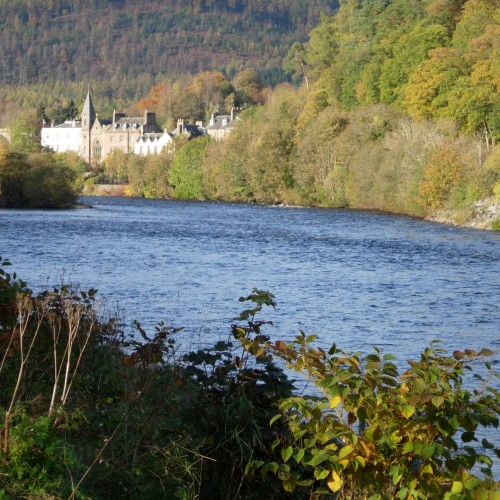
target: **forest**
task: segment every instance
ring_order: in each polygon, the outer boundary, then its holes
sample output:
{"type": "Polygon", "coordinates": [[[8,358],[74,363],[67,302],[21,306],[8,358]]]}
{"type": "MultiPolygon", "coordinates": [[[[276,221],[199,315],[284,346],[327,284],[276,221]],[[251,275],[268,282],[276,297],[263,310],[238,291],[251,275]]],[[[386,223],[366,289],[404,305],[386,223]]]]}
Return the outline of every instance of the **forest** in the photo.
{"type": "Polygon", "coordinates": [[[52,103],[41,100],[80,100],[90,82],[95,92],[113,103],[109,109],[125,107],[140,99],[160,77],[179,78],[184,75],[210,70],[223,71],[230,79],[239,71],[254,67],[266,85],[274,84],[287,78],[281,66],[290,45],[297,40],[305,41],[308,33],[319,21],[321,13],[332,14],[338,3],[334,0],[311,0],[307,2],[296,0],[271,0],[267,1],[227,0],[208,1],[204,0],[112,0],[87,2],[60,0],[18,0],[1,4],[0,27],[0,126],[7,124],[19,109],[35,108],[41,105],[50,107],[52,103]]]}

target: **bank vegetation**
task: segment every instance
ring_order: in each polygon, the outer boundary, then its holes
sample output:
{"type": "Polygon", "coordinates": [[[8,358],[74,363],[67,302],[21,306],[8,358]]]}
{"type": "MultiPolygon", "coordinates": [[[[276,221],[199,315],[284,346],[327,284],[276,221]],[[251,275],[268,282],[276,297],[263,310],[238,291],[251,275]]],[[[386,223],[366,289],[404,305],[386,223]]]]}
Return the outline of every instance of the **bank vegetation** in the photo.
{"type": "Polygon", "coordinates": [[[327,352],[315,345],[315,336],[301,332],[293,342],[269,338],[273,327],[264,317],[266,308],[277,306],[272,294],[258,289],[241,299],[243,312],[213,346],[177,353],[177,340],[183,330],[159,323],[153,331],[145,331],[137,321],[132,335],[125,333],[119,319],[101,314],[96,290],[78,290],[64,286],[35,293],[10,270],[9,262],[0,258],[0,495],[1,499],[27,498],[186,498],[292,498],[451,499],[494,498],[499,485],[494,478],[500,452],[493,437],[499,423],[500,405],[493,360],[496,353],[486,347],[479,352],[466,348],[449,355],[435,342],[402,369],[394,357],[377,349],[370,353],[347,353],[333,345],[327,352]],[[296,391],[288,375],[294,372],[310,380],[310,392],[296,391]]]}

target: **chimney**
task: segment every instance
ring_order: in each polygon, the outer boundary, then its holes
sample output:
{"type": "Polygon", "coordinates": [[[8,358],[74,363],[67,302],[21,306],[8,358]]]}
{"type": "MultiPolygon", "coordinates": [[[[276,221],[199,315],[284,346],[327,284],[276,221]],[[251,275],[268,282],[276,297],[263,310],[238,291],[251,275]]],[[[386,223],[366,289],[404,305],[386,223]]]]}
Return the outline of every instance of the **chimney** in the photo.
{"type": "Polygon", "coordinates": [[[184,121],[182,118],[179,118],[177,121],[177,129],[179,133],[182,133],[183,129],[184,121]]]}

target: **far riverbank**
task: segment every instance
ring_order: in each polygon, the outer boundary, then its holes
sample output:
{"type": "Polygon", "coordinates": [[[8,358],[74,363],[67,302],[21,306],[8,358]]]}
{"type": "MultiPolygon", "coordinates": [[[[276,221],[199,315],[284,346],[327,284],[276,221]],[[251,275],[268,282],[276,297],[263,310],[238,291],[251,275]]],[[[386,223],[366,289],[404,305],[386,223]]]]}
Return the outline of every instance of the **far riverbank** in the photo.
{"type": "MultiPolygon", "coordinates": [[[[500,230],[495,226],[500,224],[500,201],[493,198],[489,198],[472,203],[469,211],[437,210],[432,214],[424,218],[424,220],[464,227],[487,230],[500,230]]],[[[127,184],[95,184],[84,189],[84,196],[121,197],[126,196],[127,184]]],[[[350,206],[349,209],[356,209],[361,207],[350,206]]],[[[401,213],[395,215],[413,215],[401,213]]]]}

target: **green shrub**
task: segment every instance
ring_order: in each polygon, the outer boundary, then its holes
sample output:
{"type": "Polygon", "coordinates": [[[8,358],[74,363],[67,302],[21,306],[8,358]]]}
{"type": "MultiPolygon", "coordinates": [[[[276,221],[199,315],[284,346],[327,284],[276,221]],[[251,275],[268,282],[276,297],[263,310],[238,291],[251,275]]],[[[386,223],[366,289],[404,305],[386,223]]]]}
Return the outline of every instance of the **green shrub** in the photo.
{"type": "Polygon", "coordinates": [[[444,145],[439,147],[434,150],[425,163],[423,170],[423,178],[419,188],[420,198],[423,205],[432,209],[440,208],[447,200],[453,188],[461,178],[462,172],[462,165],[459,157],[453,148],[444,145]]]}
{"type": "MultiPolygon", "coordinates": [[[[424,350],[419,361],[409,361],[410,368],[400,375],[392,355],[382,355],[379,349],[365,356],[340,351],[334,344],[328,352],[310,345],[316,338],[302,333],[293,343],[265,344],[265,352],[275,354],[287,361],[291,368],[308,376],[322,395],[281,399],[279,403],[280,413],[270,422],[285,421],[289,432],[280,435],[273,441],[274,461],[253,461],[246,470],[252,474],[259,470],[264,477],[270,473],[278,475],[286,492],[304,488],[312,498],[335,493],[343,498],[448,498],[484,497],[496,489],[492,481],[492,459],[488,454],[492,451],[500,457],[500,450],[484,437],[479,445],[479,427],[498,427],[500,410],[499,393],[489,381],[494,377],[491,364],[487,362],[488,378],[475,374],[480,386],[470,391],[464,383],[464,372],[471,363],[495,354],[487,349],[477,352],[471,350],[455,351],[451,358],[434,346],[424,350]],[[470,472],[479,466],[488,479],[481,479],[470,472]]],[[[243,344],[253,353],[254,347],[246,339],[243,344]]]]}
{"type": "Polygon", "coordinates": [[[193,140],[182,147],[178,152],[170,168],[168,175],[169,182],[173,189],[173,196],[182,199],[203,199],[204,195],[202,181],[201,165],[211,139],[207,137],[193,140]]]}
{"type": "Polygon", "coordinates": [[[68,208],[75,204],[78,188],[76,172],[69,167],[57,165],[54,156],[46,153],[37,153],[26,159],[17,155],[10,155],[0,163],[0,191],[3,195],[6,206],[21,208],[27,207],[34,208],[68,208]]]}
{"type": "Polygon", "coordinates": [[[57,436],[52,419],[42,416],[37,418],[29,417],[25,414],[22,414],[12,422],[10,436],[10,447],[7,465],[3,467],[0,479],[0,487],[4,487],[6,492],[14,497],[29,495],[39,498],[57,493],[65,497],[71,493],[71,483],[68,476],[68,470],[73,474],[79,473],[81,467],[75,454],[70,446],[57,436]]]}
{"type": "Polygon", "coordinates": [[[136,322],[137,335],[129,340],[117,320],[99,321],[95,307],[95,290],[77,291],[64,287],[36,295],[3,269],[10,263],[0,260],[0,498],[276,498],[283,498],[281,487],[298,498],[331,495],[355,498],[455,498],[484,497],[493,491],[491,453],[500,453],[488,439],[479,440],[480,427],[498,427],[499,401],[491,365],[486,361],[487,376],[478,374],[479,389],[465,384],[465,369],[493,352],[456,351],[449,358],[433,345],[400,376],[392,356],[377,352],[365,356],[341,352],[333,345],[328,353],[312,346],[313,336],[300,335],[294,343],[271,342],[265,331],[270,322],[260,319],[263,307],[275,307],[274,295],[258,289],[239,300],[248,304],[231,328],[229,339],[177,358],[175,346],[178,329],[159,324],[151,335],[136,322]],[[284,361],[315,383],[313,395],[297,396],[280,363],[284,361]],[[480,479],[471,472],[481,466],[487,480],[480,479]]]}

